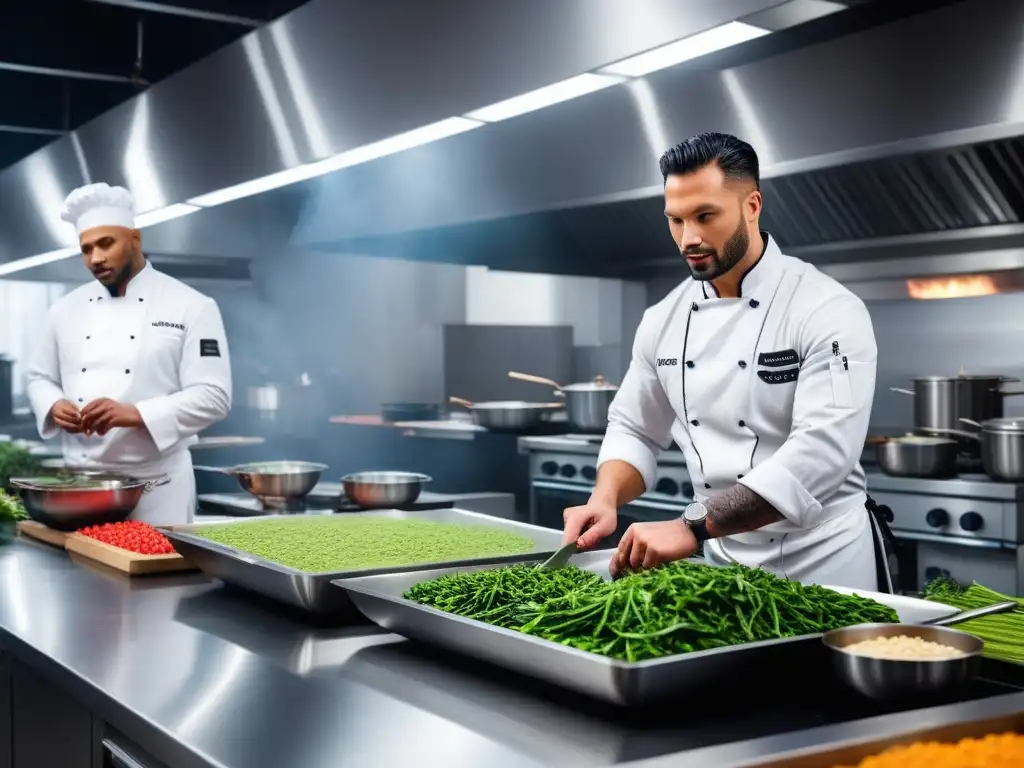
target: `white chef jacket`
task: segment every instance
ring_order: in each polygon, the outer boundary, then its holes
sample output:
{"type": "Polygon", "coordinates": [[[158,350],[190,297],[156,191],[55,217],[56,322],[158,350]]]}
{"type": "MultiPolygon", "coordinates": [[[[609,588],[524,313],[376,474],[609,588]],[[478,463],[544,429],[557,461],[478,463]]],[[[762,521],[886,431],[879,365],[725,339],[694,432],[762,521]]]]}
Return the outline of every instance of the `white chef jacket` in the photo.
{"type": "Polygon", "coordinates": [[[232,386],[228,348],[221,316],[215,301],[147,264],[128,284],[125,297],[112,297],[103,284],[93,281],[68,294],[51,307],[27,367],[27,391],[41,437],[48,440],[59,432],[48,416],[54,404],[65,398],[80,408],[99,397],[137,406],[145,429],[113,428],[105,436],[63,433],[64,461],[73,466],[123,471],[141,477],[169,474],[172,481],[145,494],[132,516],[157,525],[190,522],[195,508],[195,488],[189,449],[200,431],[224,418],[230,409],[232,386]]]}
{"type": "Polygon", "coordinates": [[[742,483],[772,504],[785,519],[757,530],[706,542],[705,557],[713,564],[738,562],[801,581],[877,590],[873,543],[867,512],[865,475],[859,461],[868,427],[875,382],[877,351],[871,320],[862,300],[808,263],[783,255],[768,233],[760,260],[742,277],[739,298],[718,298],[711,283],[686,280],[661,302],[646,311],[635,337],[631,364],[609,413],[609,424],[598,464],[614,459],[628,462],[640,472],[648,489],[654,486],[657,470],[656,453],[674,440],[681,448],[699,501],[742,483]]]}

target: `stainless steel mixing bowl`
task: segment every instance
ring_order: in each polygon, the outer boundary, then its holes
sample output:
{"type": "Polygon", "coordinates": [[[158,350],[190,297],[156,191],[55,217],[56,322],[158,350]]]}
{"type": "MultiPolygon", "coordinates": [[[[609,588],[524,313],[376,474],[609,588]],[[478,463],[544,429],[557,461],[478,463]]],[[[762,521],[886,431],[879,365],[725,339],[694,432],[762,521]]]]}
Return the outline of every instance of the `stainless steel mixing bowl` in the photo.
{"type": "Polygon", "coordinates": [[[73,531],[87,526],[123,521],[131,515],[143,494],[155,487],[169,482],[170,478],[165,475],[148,480],[114,473],[92,472],[77,472],[69,475],[11,478],[10,484],[22,499],[27,514],[34,520],[56,530],[73,531]]]}
{"type": "Polygon", "coordinates": [[[983,616],[1014,611],[1018,605],[1014,600],[960,612],[922,624],[861,624],[833,630],[824,634],[822,640],[832,659],[833,669],[844,683],[866,697],[876,700],[895,700],[947,694],[964,686],[975,677],[980,666],[984,642],[976,636],[945,627],[983,616]],[[859,642],[878,638],[900,636],[915,637],[957,649],[964,655],[952,659],[916,660],[877,658],[848,651],[847,647],[859,642]]]}
{"type": "Polygon", "coordinates": [[[346,497],[359,506],[366,508],[392,508],[405,506],[416,501],[421,493],[423,484],[433,481],[431,477],[417,473],[389,471],[352,473],[341,479],[346,497]]]}
{"type": "Polygon", "coordinates": [[[264,461],[249,463],[228,468],[194,466],[196,470],[217,472],[236,477],[242,489],[269,505],[301,499],[309,494],[319,482],[322,472],[328,468],[324,464],[301,461],[264,461]]]}

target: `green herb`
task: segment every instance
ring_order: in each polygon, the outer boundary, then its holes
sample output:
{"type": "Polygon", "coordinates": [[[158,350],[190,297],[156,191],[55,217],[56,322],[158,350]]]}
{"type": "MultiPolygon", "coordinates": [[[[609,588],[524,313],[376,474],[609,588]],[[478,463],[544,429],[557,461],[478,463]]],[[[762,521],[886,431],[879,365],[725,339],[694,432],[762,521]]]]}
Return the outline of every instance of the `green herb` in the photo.
{"type": "Polygon", "coordinates": [[[923,594],[925,598],[963,610],[988,606],[996,603],[1015,600],[1019,607],[1010,613],[981,617],[958,624],[956,628],[981,638],[984,642],[983,655],[999,660],[1024,665],[1024,599],[1007,596],[975,582],[966,588],[951,579],[939,578],[927,584],[923,594]]]}
{"type": "Polygon", "coordinates": [[[10,520],[17,521],[29,519],[25,511],[20,499],[5,492],[0,489],[0,520],[10,520]]]}
{"type": "Polygon", "coordinates": [[[572,566],[554,571],[541,571],[527,565],[450,575],[415,585],[404,597],[443,610],[616,659],[634,661],[757,641],[819,633],[850,624],[899,621],[896,611],[868,598],[845,595],[817,586],[806,586],[779,578],[763,570],[737,565],[721,568],[681,561],[609,582],[572,566]]]}
{"type": "Polygon", "coordinates": [[[8,488],[10,478],[28,475],[38,471],[39,461],[30,454],[28,450],[13,442],[0,442],[0,490],[8,488]]]}
{"type": "Polygon", "coordinates": [[[419,520],[332,516],[253,521],[206,527],[196,531],[196,535],[286,566],[309,572],[338,571],[365,568],[399,566],[472,559],[480,557],[522,554],[533,549],[534,543],[524,536],[485,526],[460,525],[419,520]]]}

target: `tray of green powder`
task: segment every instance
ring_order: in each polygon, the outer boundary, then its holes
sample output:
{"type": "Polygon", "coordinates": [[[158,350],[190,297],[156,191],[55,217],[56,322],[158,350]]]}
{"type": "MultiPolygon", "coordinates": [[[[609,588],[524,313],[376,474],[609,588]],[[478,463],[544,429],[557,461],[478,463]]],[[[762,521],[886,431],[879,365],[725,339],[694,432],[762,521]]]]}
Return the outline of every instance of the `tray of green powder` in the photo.
{"type": "Polygon", "coordinates": [[[444,567],[543,561],[561,546],[562,532],[472,512],[450,508],[418,511],[379,510],[339,515],[279,515],[177,526],[165,532],[177,551],[207,574],[225,582],[317,614],[355,612],[344,590],[330,584],[335,579],[433,569],[444,567]]]}

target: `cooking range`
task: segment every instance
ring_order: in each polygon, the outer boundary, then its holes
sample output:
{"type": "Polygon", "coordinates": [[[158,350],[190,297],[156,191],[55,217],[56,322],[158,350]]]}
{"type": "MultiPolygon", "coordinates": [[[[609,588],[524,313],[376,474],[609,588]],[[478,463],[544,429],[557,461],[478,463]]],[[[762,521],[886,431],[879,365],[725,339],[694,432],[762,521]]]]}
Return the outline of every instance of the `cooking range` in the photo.
{"type": "MultiPolygon", "coordinates": [[[[563,513],[566,508],[584,504],[588,500],[596,479],[596,461],[603,435],[570,434],[550,437],[522,437],[519,441],[519,451],[529,455],[530,488],[530,523],[558,529],[563,528],[563,513]]],[[[619,510],[618,528],[614,536],[606,540],[610,544],[616,544],[630,524],[637,522],[660,521],[678,518],[694,497],[694,491],[681,451],[669,450],[662,453],[658,461],[659,478],[654,489],[619,510]]]]}
{"type": "Polygon", "coordinates": [[[904,591],[922,587],[928,581],[941,575],[965,583],[976,581],[1006,594],[1024,595],[1024,483],[996,482],[968,463],[960,474],[950,479],[931,479],[888,476],[872,467],[866,467],[869,492],[876,501],[892,510],[892,531],[901,544],[901,578],[904,591]]]}

